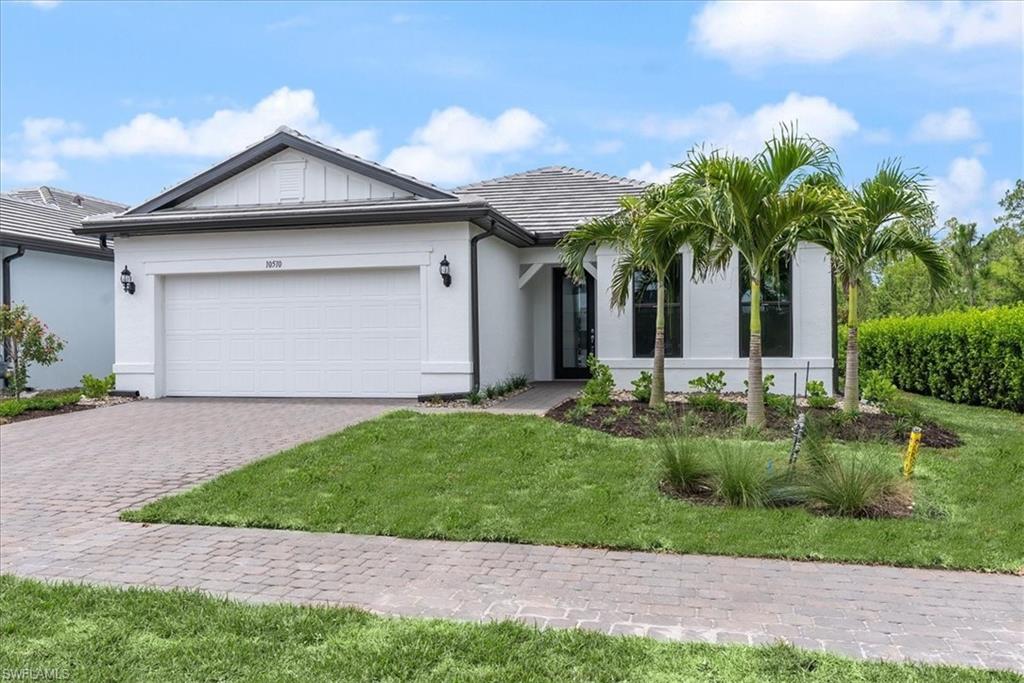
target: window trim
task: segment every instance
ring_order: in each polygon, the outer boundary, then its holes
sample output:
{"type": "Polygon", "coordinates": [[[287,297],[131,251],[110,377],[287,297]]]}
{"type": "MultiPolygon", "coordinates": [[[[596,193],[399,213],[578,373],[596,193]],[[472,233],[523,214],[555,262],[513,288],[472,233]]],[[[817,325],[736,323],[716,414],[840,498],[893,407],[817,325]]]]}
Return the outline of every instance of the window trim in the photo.
{"type": "MultiPolygon", "coordinates": [[[[794,358],[795,337],[794,292],[794,270],[795,254],[791,254],[787,259],[789,278],[789,312],[790,324],[789,347],[787,355],[764,355],[762,341],[762,358],[794,358]]],[[[742,271],[744,264],[742,255],[737,254],[737,276],[738,286],[737,299],[738,321],[738,358],[749,358],[749,339],[745,355],[743,347],[743,303],[742,298],[745,290],[743,286],[742,271]]]]}
{"type": "MultiPolygon", "coordinates": [[[[685,351],[684,320],[683,311],[684,306],[683,291],[685,285],[682,252],[675,255],[678,262],[679,285],[678,298],[679,348],[679,355],[670,355],[666,353],[665,358],[685,358],[685,351]]],[[[635,300],[635,273],[634,278],[631,282],[630,303],[632,358],[637,359],[650,359],[654,357],[653,349],[651,355],[638,355],[637,351],[636,316],[637,304],[635,300]]],[[[656,308],[656,305],[641,304],[639,306],[656,308]]]]}

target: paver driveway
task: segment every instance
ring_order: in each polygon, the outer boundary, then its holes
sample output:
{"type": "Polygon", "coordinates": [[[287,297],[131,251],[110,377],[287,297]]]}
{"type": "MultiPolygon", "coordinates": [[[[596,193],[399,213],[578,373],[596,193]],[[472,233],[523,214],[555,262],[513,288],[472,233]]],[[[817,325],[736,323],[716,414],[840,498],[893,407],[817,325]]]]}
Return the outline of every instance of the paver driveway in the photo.
{"type": "Polygon", "coordinates": [[[398,401],[176,400],[141,402],[11,424],[0,429],[0,571],[26,576],[119,584],[190,587],[252,601],[280,600],[354,605],[386,613],[477,619],[512,617],[552,627],[572,626],[665,638],[754,643],[784,639],[804,647],[827,649],[858,657],[922,660],[1024,670],[1024,577],[688,555],[653,554],[490,543],[464,543],[270,530],[127,524],[117,520],[118,511],[190,486],[252,460],[403,405],[398,401]]]}

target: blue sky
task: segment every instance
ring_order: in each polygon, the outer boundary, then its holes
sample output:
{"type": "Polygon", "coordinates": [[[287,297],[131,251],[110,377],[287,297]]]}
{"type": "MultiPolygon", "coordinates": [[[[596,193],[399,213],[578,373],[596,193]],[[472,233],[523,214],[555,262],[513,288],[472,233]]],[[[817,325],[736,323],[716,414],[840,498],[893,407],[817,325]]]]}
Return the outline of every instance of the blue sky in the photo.
{"type": "Polygon", "coordinates": [[[942,215],[978,220],[986,231],[998,199],[1024,167],[1024,22],[1015,3],[580,3],[552,4],[114,3],[0,2],[0,185],[5,189],[43,183],[134,204],[270,133],[281,123],[446,187],[544,165],[560,164],[656,180],[693,145],[702,142],[750,154],[779,121],[799,120],[800,128],[835,145],[849,183],[863,179],[886,156],[926,170],[942,215]]]}

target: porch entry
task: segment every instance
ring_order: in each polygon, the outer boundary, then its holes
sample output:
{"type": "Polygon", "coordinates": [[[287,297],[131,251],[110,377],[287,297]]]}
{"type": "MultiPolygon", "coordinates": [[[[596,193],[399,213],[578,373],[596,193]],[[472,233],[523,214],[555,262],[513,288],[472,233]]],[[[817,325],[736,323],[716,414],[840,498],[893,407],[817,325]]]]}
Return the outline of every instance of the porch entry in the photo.
{"type": "Polygon", "coordinates": [[[589,273],[585,275],[585,282],[577,283],[567,276],[563,268],[555,268],[553,277],[554,325],[554,378],[559,379],[572,379],[589,378],[590,374],[586,362],[588,355],[595,353],[595,292],[594,279],[589,273]]]}

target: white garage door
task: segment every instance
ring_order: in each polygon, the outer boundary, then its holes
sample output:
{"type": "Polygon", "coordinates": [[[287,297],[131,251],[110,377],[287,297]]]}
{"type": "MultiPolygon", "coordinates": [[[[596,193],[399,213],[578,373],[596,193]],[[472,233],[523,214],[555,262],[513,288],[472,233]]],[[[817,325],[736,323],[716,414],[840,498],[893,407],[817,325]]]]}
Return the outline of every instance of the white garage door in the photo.
{"type": "Polygon", "coordinates": [[[165,280],[165,346],[166,394],[174,396],[352,396],[360,397],[415,396],[420,392],[420,308],[418,268],[394,269],[272,272],[169,276],[165,280]]]}

